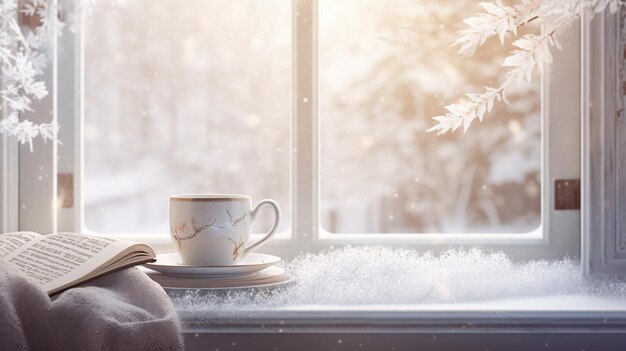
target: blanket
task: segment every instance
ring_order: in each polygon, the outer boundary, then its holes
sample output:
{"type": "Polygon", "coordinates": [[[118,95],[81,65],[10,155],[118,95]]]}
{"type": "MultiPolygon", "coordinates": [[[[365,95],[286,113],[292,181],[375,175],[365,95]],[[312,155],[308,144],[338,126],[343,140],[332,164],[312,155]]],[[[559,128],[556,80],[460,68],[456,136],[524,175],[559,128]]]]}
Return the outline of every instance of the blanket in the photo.
{"type": "Polygon", "coordinates": [[[52,299],[31,281],[17,274],[12,267],[0,260],[0,350],[175,350],[182,349],[183,345],[178,317],[171,302],[161,287],[136,268],[129,268],[101,277],[83,285],[63,292],[52,299]]]}

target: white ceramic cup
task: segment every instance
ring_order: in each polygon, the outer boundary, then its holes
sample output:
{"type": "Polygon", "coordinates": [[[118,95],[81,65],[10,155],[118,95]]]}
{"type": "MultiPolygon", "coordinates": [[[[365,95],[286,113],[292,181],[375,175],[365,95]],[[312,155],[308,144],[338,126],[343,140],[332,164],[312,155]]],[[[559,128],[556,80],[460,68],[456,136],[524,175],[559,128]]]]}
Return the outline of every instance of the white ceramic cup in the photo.
{"type": "Polygon", "coordinates": [[[175,195],[170,197],[169,209],[170,219],[170,236],[177,249],[183,264],[202,266],[225,266],[232,265],[263,244],[275,234],[280,218],[280,210],[278,204],[272,200],[262,200],[252,209],[251,204],[251,197],[246,195],[197,195],[175,195]],[[261,208],[268,206],[274,209],[275,221],[270,231],[260,241],[250,245],[251,226],[261,208]]]}

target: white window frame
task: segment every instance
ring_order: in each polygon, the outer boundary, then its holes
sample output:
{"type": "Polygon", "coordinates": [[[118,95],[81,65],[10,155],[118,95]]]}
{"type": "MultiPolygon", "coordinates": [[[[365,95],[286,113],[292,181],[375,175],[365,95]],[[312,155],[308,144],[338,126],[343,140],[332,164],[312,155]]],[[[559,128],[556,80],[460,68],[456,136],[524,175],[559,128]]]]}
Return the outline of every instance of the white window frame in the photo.
{"type": "Polygon", "coordinates": [[[305,205],[294,201],[294,207],[302,208],[306,219],[297,233],[304,233],[300,240],[308,240],[310,249],[317,250],[325,248],[329,245],[362,244],[410,246],[419,250],[441,251],[462,246],[481,246],[490,250],[503,251],[515,259],[578,257],[580,250],[580,211],[558,211],[554,209],[554,182],[558,179],[580,179],[580,126],[579,122],[580,106],[571,103],[580,99],[580,76],[578,70],[580,66],[580,27],[578,22],[565,33],[564,42],[574,39],[577,45],[567,46],[562,52],[554,52],[554,60],[561,64],[543,68],[542,81],[542,115],[541,224],[537,230],[526,234],[418,234],[346,234],[330,233],[322,229],[319,217],[320,210],[319,173],[319,132],[320,128],[318,66],[316,61],[318,57],[317,16],[317,0],[296,1],[295,33],[309,35],[302,45],[294,46],[296,51],[313,59],[302,61],[306,69],[294,69],[296,92],[293,100],[297,107],[296,118],[301,127],[295,129],[297,150],[304,151],[295,169],[297,175],[312,169],[295,189],[305,201],[305,205]],[[550,82],[559,82],[559,89],[554,89],[550,82]],[[558,128],[549,127],[557,124],[558,128]]]}
{"type": "MultiPolygon", "coordinates": [[[[406,246],[420,250],[439,251],[451,248],[480,246],[488,250],[501,251],[516,259],[580,257],[580,211],[554,211],[554,182],[558,179],[580,179],[580,103],[571,103],[580,101],[580,25],[576,23],[562,35],[561,42],[575,42],[561,51],[553,50],[554,61],[558,63],[544,68],[542,83],[542,138],[543,148],[541,181],[542,217],[540,230],[525,234],[344,234],[329,233],[321,229],[320,217],[319,166],[319,107],[317,15],[317,0],[292,0],[293,14],[292,148],[293,152],[291,172],[292,215],[290,232],[264,246],[264,251],[290,257],[302,251],[315,252],[334,245],[363,244],[406,246]]],[[[58,136],[63,145],[57,149],[56,145],[45,144],[37,145],[37,153],[19,153],[20,172],[19,230],[34,229],[41,232],[84,231],[82,190],[84,152],[82,136],[83,126],[83,46],[81,33],[64,33],[58,43],[62,55],[54,65],[54,72],[56,112],[61,129],[58,136]],[[34,163],[31,158],[44,157],[54,175],[58,172],[72,174],[74,178],[74,207],[59,209],[56,205],[56,179],[50,184],[44,184],[49,197],[41,200],[42,185],[26,175],[34,163]],[[21,208],[25,200],[36,200],[48,204],[34,212],[21,208]],[[44,223],[33,229],[31,223],[44,223]]],[[[126,234],[122,237],[146,241],[160,250],[171,250],[167,233],[155,235],[126,234]]]]}
{"type": "MultiPolygon", "coordinates": [[[[56,193],[58,144],[54,142],[46,142],[39,138],[33,141],[33,148],[38,152],[31,152],[29,144],[18,145],[14,138],[9,138],[5,135],[0,135],[0,229],[5,232],[20,230],[29,230],[46,233],[56,230],[57,226],[56,205],[57,200],[56,193]]],[[[33,112],[21,113],[20,118],[28,119],[36,124],[57,122],[57,91],[54,86],[57,79],[58,68],[57,41],[52,41],[49,45],[49,51],[52,57],[40,78],[49,88],[49,94],[44,99],[33,102],[33,112]]],[[[8,109],[5,104],[0,112],[0,117],[5,118],[8,109]]],[[[56,5],[57,0],[50,0],[51,4],[56,5]]],[[[0,85],[4,83],[0,76],[0,85]]],[[[57,137],[56,132],[52,139],[57,137]]]]}
{"type": "Polygon", "coordinates": [[[583,20],[582,40],[583,50],[583,88],[581,101],[582,109],[582,171],[583,175],[582,190],[582,247],[581,258],[584,274],[626,276],[626,239],[624,213],[626,206],[626,198],[622,195],[626,190],[626,160],[624,156],[626,141],[626,128],[623,81],[626,67],[623,56],[626,45],[622,40],[620,32],[623,19],[618,15],[605,12],[591,17],[588,13],[583,20]]]}

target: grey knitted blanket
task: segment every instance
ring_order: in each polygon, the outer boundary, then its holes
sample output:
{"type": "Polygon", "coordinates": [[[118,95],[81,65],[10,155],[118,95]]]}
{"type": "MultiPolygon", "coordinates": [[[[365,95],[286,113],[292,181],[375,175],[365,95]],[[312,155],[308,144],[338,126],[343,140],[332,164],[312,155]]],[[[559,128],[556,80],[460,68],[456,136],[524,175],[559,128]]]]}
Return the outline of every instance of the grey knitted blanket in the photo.
{"type": "Polygon", "coordinates": [[[0,261],[0,350],[174,350],[183,349],[183,344],[178,317],[171,302],[161,287],[136,268],[129,268],[99,278],[79,287],[72,288],[56,296],[52,299],[35,284],[19,275],[7,264],[0,261]]]}

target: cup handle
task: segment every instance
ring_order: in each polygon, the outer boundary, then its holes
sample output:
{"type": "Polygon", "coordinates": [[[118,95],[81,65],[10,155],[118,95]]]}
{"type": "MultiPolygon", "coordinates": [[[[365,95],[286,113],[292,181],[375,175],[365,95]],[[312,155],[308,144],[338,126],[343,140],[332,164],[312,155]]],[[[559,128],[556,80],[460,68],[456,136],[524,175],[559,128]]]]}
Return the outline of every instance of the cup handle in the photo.
{"type": "Polygon", "coordinates": [[[267,206],[271,206],[274,210],[275,216],[275,220],[273,225],[271,229],[262,239],[255,243],[249,246],[244,249],[244,254],[248,254],[257,248],[262,245],[273,236],[276,232],[279,223],[280,217],[280,209],[278,205],[274,200],[266,199],[259,202],[251,212],[252,221],[254,221],[260,209],[267,206]]]}

